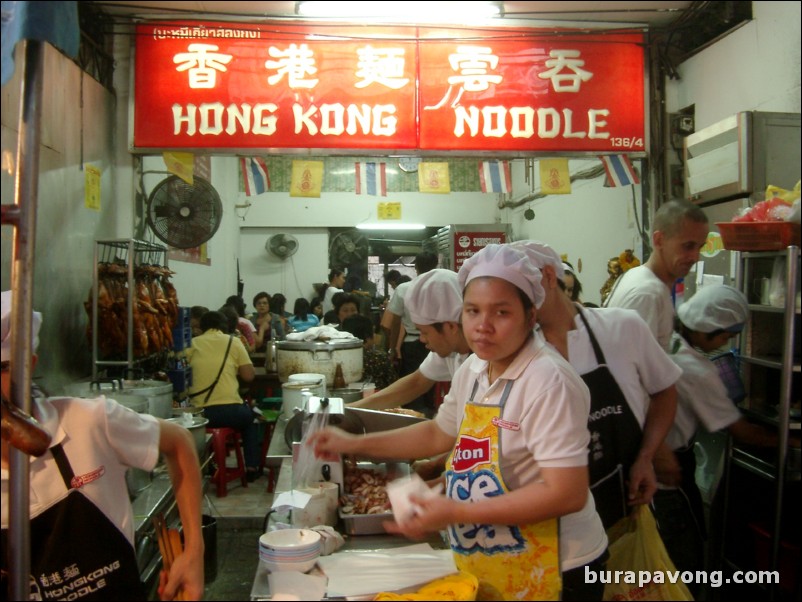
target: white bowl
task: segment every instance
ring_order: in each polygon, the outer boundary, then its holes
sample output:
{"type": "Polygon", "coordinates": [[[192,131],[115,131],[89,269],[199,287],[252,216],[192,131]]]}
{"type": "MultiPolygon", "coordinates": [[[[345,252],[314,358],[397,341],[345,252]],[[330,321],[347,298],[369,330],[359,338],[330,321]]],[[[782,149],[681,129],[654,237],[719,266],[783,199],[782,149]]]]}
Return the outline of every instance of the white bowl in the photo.
{"type": "Polygon", "coordinates": [[[264,534],[260,536],[259,543],[261,548],[278,552],[287,551],[297,552],[303,550],[309,550],[320,547],[321,536],[318,532],[308,529],[291,528],[272,531],[264,534]]]}
{"type": "Polygon", "coordinates": [[[260,560],[270,572],[291,571],[295,571],[304,573],[310,571],[315,565],[317,561],[317,557],[306,561],[298,562],[279,562],[267,561],[261,558],[260,560]]]}

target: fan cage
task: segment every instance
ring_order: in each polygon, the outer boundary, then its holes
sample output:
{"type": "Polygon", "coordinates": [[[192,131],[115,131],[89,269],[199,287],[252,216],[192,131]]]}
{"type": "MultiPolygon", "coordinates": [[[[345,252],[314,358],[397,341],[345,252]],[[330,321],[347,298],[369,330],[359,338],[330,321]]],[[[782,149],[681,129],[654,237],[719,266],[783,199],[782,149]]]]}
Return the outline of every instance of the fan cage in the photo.
{"type": "Polygon", "coordinates": [[[218,194],[208,181],[195,175],[192,186],[177,176],[171,176],[159,183],[149,197],[147,218],[149,226],[157,237],[170,246],[183,249],[196,247],[211,239],[218,229],[222,220],[222,203],[218,194]]]}
{"type": "Polygon", "coordinates": [[[286,234],[277,234],[270,237],[267,247],[270,253],[282,259],[286,259],[292,255],[298,250],[299,244],[298,240],[293,236],[286,234]]]}

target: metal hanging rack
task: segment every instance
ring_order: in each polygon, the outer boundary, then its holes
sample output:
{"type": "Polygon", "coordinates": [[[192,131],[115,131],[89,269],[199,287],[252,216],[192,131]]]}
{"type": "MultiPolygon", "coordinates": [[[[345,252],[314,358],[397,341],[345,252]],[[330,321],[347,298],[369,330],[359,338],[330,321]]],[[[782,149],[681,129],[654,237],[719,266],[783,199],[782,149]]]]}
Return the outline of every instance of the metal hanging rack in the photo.
{"type": "Polygon", "coordinates": [[[167,249],[164,245],[133,239],[110,239],[96,241],[94,257],[94,271],[92,295],[92,370],[93,380],[97,379],[99,370],[106,367],[123,367],[130,371],[140,364],[158,354],[151,354],[141,357],[136,357],[134,347],[134,305],[136,301],[135,271],[138,267],[150,265],[168,268],[167,249]],[[126,322],[126,350],[125,359],[104,359],[100,358],[98,318],[99,281],[100,281],[99,269],[102,264],[114,264],[125,266],[127,274],[126,322]]]}

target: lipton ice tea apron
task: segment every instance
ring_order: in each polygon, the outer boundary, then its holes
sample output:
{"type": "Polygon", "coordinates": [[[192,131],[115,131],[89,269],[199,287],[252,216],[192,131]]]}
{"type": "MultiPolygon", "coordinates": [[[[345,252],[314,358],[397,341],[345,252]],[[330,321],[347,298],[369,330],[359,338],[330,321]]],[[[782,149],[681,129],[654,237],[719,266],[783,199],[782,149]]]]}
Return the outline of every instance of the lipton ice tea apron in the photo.
{"type": "MultiPolygon", "coordinates": [[[[478,600],[558,600],[561,592],[561,577],[559,561],[559,532],[557,519],[550,519],[537,524],[519,525],[457,524],[449,526],[449,536],[457,567],[475,575],[479,581],[478,600]]],[[[504,421],[504,407],[514,380],[507,380],[498,405],[480,405],[473,402],[478,386],[476,382],[466,407],[457,442],[446,466],[447,496],[461,502],[480,502],[484,499],[505,494],[509,491],[503,477],[499,459],[501,427],[518,421],[504,421]]]]}
{"type": "MultiPolygon", "coordinates": [[[[124,535],[81,490],[85,480],[76,476],[60,444],[50,448],[69,493],[66,497],[30,521],[31,547],[31,600],[146,600],[147,596],[139,575],[134,549],[124,535]]],[[[92,477],[103,477],[99,469],[92,477]]]]}

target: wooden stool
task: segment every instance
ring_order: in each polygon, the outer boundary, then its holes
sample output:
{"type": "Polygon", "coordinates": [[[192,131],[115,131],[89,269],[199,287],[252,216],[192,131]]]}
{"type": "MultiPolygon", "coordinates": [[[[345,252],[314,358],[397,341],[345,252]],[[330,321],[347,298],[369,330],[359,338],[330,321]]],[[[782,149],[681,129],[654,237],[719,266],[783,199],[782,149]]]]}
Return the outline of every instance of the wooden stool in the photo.
{"type": "Polygon", "coordinates": [[[206,432],[212,435],[211,441],[213,458],[216,465],[216,470],[212,480],[215,484],[217,497],[227,497],[227,482],[240,478],[243,487],[247,487],[247,474],[241,444],[241,436],[237,430],[230,428],[207,428],[206,432]],[[226,459],[230,448],[234,448],[237,464],[236,468],[226,466],[226,459]]]}

